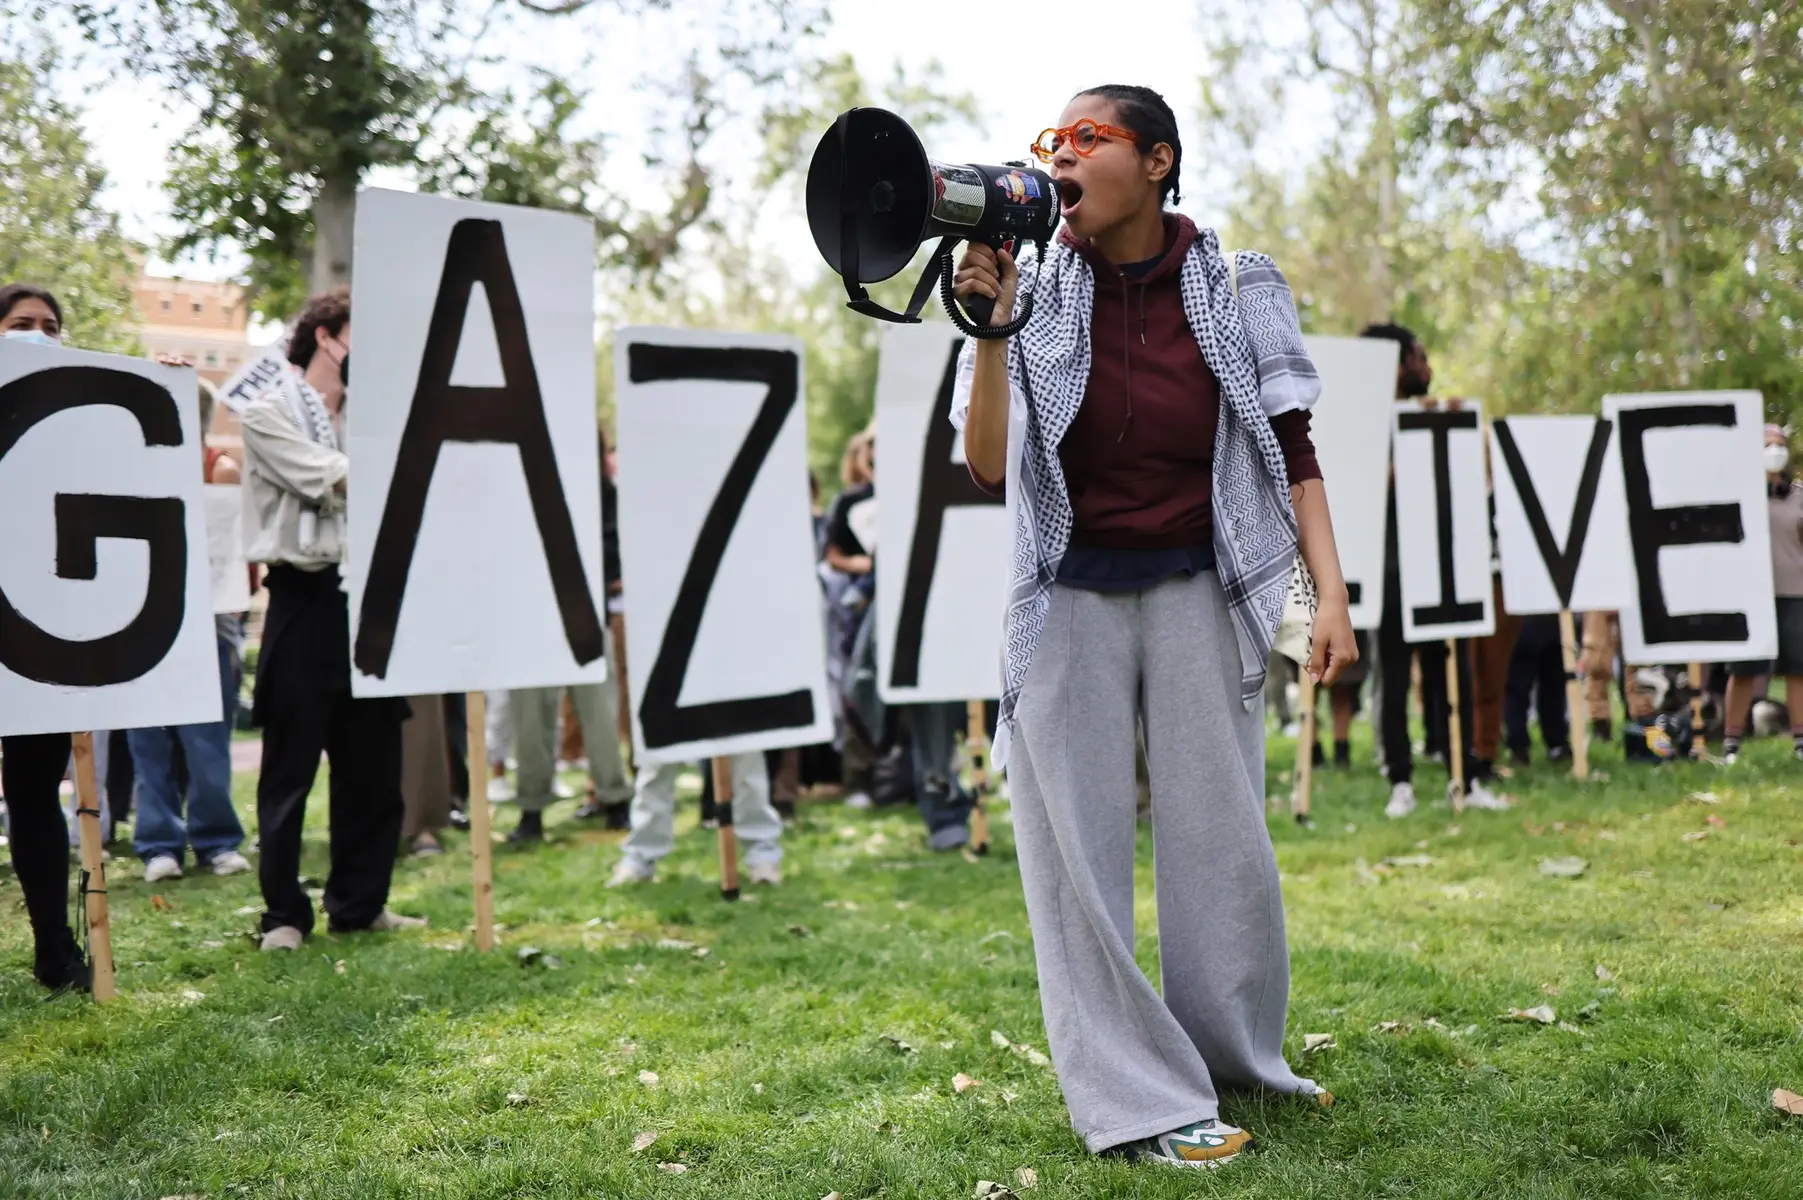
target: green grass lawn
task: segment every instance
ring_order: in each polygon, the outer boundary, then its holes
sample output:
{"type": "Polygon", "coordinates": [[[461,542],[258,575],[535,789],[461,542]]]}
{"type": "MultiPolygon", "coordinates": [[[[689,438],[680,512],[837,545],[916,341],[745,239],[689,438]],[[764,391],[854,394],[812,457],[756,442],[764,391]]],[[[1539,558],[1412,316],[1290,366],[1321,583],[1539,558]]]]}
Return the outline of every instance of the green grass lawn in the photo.
{"type": "MultiPolygon", "coordinates": [[[[978,862],[929,854],[912,814],[808,806],[789,842],[788,883],[727,906],[716,894],[711,835],[691,830],[655,885],[613,893],[600,886],[616,855],[611,837],[558,824],[554,844],[526,853],[496,848],[499,952],[474,952],[465,855],[400,865],[393,903],[433,921],[422,935],[315,937],[295,956],[256,953],[254,879],[193,878],[146,888],[132,862],[115,863],[112,894],[120,1000],[103,1008],[71,996],[45,1001],[29,978],[28,935],[10,872],[0,884],[0,1197],[452,1197],[961,1198],[985,1178],[1017,1185],[1020,1167],[1038,1173],[1033,1197],[1803,1197],[1803,1121],[1770,1107],[1774,1086],[1803,1091],[1803,768],[1768,741],[1735,768],[1630,766],[1599,753],[1607,780],[1579,786],[1544,766],[1508,781],[1516,812],[1381,818],[1386,788],[1370,768],[1319,777],[1312,830],[1272,812],[1295,964],[1288,1047],[1300,1059],[1306,1032],[1335,1037],[1304,1068],[1340,1096],[1330,1113],[1293,1100],[1232,1096],[1224,1114],[1259,1137],[1258,1151],[1216,1173],[1174,1171],[1087,1156],[1069,1129],[1053,1074],[992,1036],[1044,1050],[1030,943],[1005,808],[996,815],[997,852],[978,862]],[[1539,861],[1571,855],[1589,864],[1577,879],[1543,876],[1539,861]],[[1499,1013],[1547,1004],[1558,1025],[1507,1023],[1499,1013]]],[[[1156,963],[1149,837],[1141,830],[1140,961],[1156,963]]],[[[324,875],[323,802],[309,843],[308,870],[324,875]]]]}

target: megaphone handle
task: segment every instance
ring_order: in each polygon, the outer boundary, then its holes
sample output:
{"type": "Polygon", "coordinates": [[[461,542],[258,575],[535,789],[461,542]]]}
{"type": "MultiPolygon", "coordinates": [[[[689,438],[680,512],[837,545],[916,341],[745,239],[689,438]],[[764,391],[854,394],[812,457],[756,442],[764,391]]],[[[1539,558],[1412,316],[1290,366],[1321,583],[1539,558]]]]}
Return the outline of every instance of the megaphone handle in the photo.
{"type": "MultiPolygon", "coordinates": [[[[954,293],[954,269],[951,256],[950,238],[941,244],[942,267],[939,280],[943,304],[952,323],[967,336],[981,340],[999,340],[1011,337],[1023,330],[1031,320],[1034,304],[1034,295],[1030,290],[1021,300],[1019,315],[1003,325],[993,326],[988,323],[994,312],[994,299],[987,297],[972,297],[963,306],[976,321],[966,318],[954,293]]],[[[1037,241],[1035,245],[1042,265],[1048,249],[1046,241],[1037,241]]]]}
{"type": "Polygon", "coordinates": [[[973,295],[962,299],[961,304],[972,321],[979,326],[986,327],[990,325],[993,316],[995,301],[993,297],[973,295]]]}

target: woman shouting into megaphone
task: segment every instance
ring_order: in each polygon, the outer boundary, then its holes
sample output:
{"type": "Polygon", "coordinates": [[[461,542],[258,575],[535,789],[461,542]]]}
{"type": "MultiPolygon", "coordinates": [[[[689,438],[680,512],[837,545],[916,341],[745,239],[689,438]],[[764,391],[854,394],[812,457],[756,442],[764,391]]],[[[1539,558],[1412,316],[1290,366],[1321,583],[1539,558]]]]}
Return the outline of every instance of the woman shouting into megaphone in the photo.
{"type": "Polygon", "coordinates": [[[1054,178],[1065,227],[1045,260],[1017,267],[1008,254],[972,244],[957,269],[955,294],[995,298],[993,325],[1015,317],[1017,289],[1037,295],[1031,321],[1013,339],[967,343],[951,410],[978,483],[1007,490],[1013,539],[1001,710],[994,755],[1010,772],[1013,814],[1050,1049],[1074,1125],[1091,1147],[1182,1165],[1220,1165],[1246,1148],[1251,1135],[1219,1119],[1218,1088],[1262,1088],[1332,1102],[1325,1090],[1294,1073],[1282,1056],[1289,974],[1278,872],[1264,817],[1263,678],[1299,553],[1318,589],[1309,675],[1329,685],[1357,656],[1325,492],[1309,435],[1309,410],[1320,392],[1286,281],[1269,257],[1244,251],[1224,260],[1216,235],[1164,206],[1177,198],[1181,147],[1174,116],[1162,97],[1143,87],[1107,86],[1078,94],[1032,147],[1054,178]],[[1151,781],[1163,997],[1134,963],[1135,754],[1141,736],[1151,781]]]}

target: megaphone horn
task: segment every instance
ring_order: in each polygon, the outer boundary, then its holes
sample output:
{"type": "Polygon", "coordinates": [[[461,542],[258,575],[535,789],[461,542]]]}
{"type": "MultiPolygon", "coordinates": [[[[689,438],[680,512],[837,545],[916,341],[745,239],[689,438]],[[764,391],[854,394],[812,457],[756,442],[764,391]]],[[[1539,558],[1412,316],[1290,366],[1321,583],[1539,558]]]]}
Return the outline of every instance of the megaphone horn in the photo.
{"type": "Polygon", "coordinates": [[[960,239],[999,248],[1033,241],[1043,258],[1060,217],[1057,185],[1048,174],[1017,162],[999,166],[939,163],[929,158],[916,133],[898,116],[883,109],[863,107],[842,112],[818,144],[807,175],[806,204],[810,230],[822,257],[843,279],[852,310],[891,322],[914,323],[937,282],[949,317],[967,335],[982,339],[1007,337],[1023,328],[1031,317],[1033,297],[1028,293],[1016,320],[990,327],[994,301],[984,296],[964,301],[969,321],[954,303],[952,249],[960,239]],[[872,300],[864,285],[892,278],[911,261],[919,244],[935,236],[941,239],[904,312],[895,312],[872,300]]]}

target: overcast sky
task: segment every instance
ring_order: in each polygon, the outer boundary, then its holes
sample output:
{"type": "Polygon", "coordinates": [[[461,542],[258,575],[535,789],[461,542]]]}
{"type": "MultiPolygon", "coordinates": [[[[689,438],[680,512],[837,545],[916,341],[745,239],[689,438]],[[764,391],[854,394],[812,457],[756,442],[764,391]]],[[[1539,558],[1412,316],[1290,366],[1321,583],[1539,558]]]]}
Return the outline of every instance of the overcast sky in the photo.
{"type": "MultiPolygon", "coordinates": [[[[869,80],[886,80],[897,61],[915,72],[936,56],[945,66],[947,86],[976,93],[987,107],[988,137],[962,131],[942,135],[928,150],[946,161],[993,161],[1022,156],[1030,140],[1056,117],[1071,93],[1102,82],[1137,83],[1163,92],[1186,131],[1194,125],[1203,53],[1194,0],[1139,0],[1110,7],[1046,0],[1025,4],[987,4],[964,0],[836,0],[827,48],[850,51],[869,80]]],[[[83,101],[89,134],[111,178],[106,200],[121,213],[129,234],[150,241],[173,232],[162,188],[171,143],[188,126],[189,112],[171,112],[160,88],[103,76],[92,68],[80,76],[90,87],[83,101]]],[[[522,58],[545,63],[591,89],[589,120],[616,139],[610,164],[626,164],[648,102],[633,83],[660,61],[680,62],[684,16],[674,15],[627,38],[546,38],[544,23],[522,23],[500,37],[518,42],[522,58]]],[[[1217,219],[1222,210],[1211,194],[1208,163],[1193,155],[1184,162],[1184,209],[1203,220],[1217,219]]],[[[1320,113],[1322,101],[1303,96],[1274,124],[1289,136],[1305,136],[1310,112],[1320,113]]],[[[235,273],[235,262],[181,264],[182,274],[217,278],[235,273]]]]}

